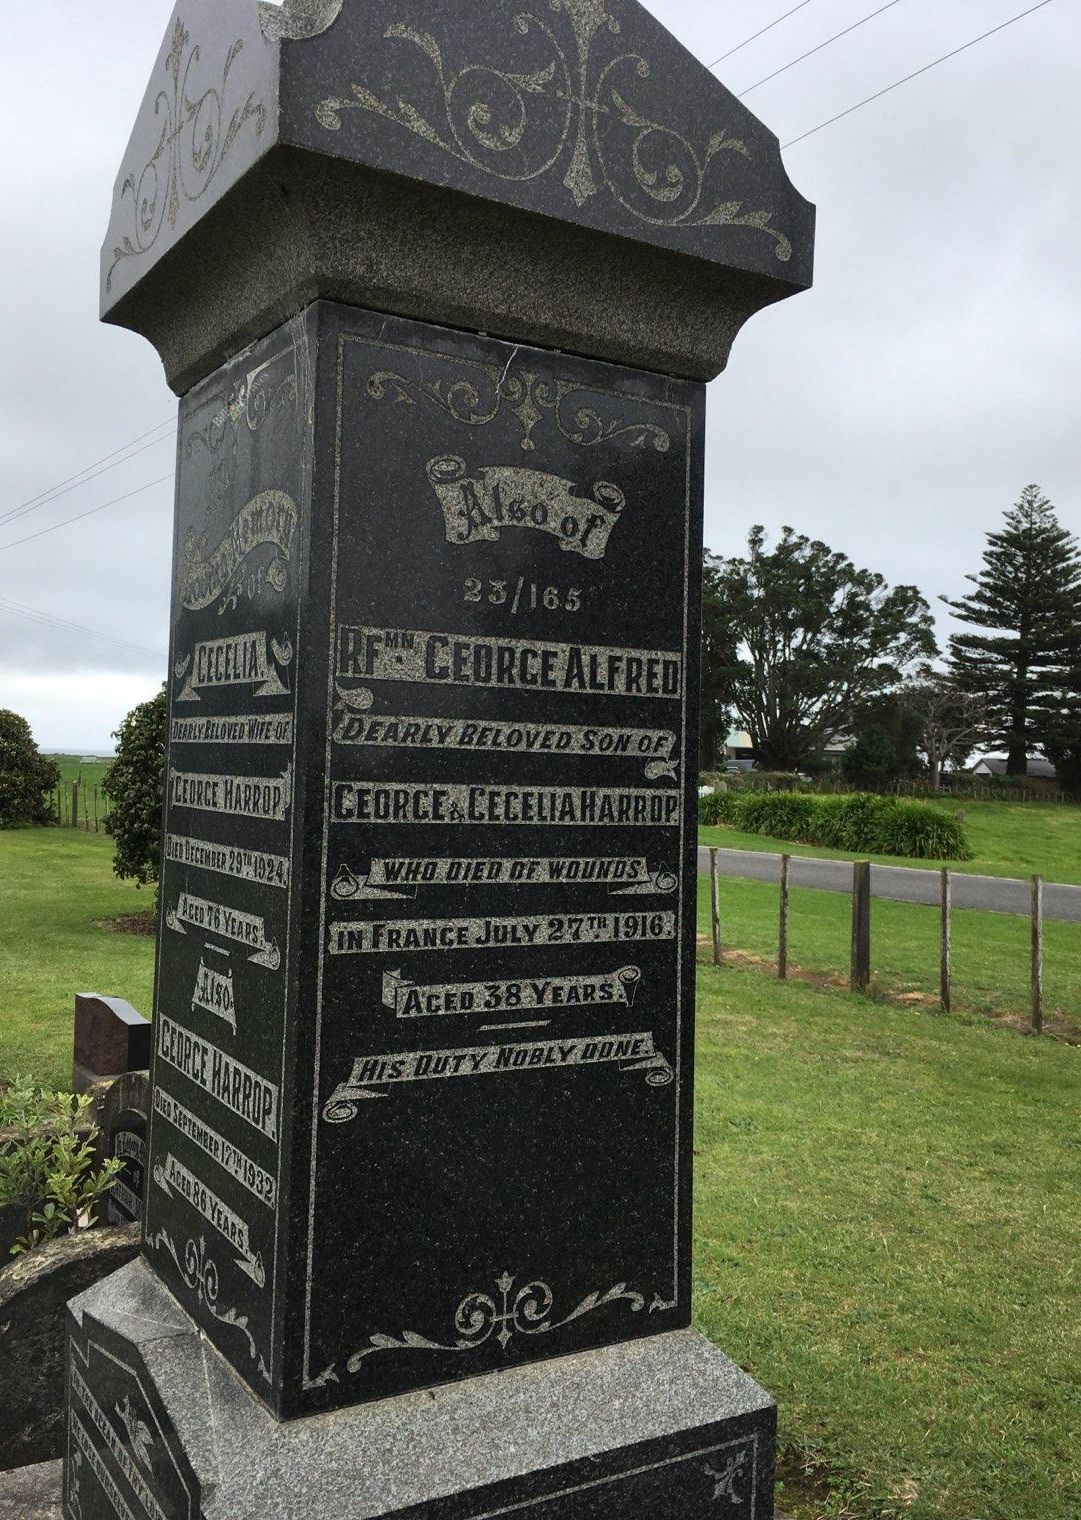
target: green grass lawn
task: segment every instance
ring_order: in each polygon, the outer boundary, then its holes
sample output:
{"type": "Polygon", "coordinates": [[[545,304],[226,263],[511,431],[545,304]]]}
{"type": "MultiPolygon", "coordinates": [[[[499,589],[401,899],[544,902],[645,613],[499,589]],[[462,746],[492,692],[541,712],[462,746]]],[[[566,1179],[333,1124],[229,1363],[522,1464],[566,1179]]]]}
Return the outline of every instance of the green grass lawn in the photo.
{"type": "MultiPolygon", "coordinates": [[[[883,855],[860,856],[882,864],[932,868],[945,864],[968,873],[1014,877],[1042,874],[1048,881],[1081,884],[1081,806],[995,802],[961,802],[941,805],[950,815],[963,810],[967,833],[976,858],[970,862],[923,861],[883,855]]],[[[790,844],[771,838],[724,827],[703,828],[699,831],[702,844],[775,853],[783,849],[792,854],[851,859],[851,854],[807,845],[790,844]]]]}
{"type": "Polygon", "coordinates": [[[99,921],[144,912],[154,903],[152,893],[116,879],[111,870],[113,843],[109,837],[56,828],[0,831],[0,1075],[24,1071],[44,1082],[62,1086],[70,1085],[74,995],[83,991],[123,997],[150,1016],[153,971],[153,939],[109,932],[99,921]]]}
{"type": "Polygon", "coordinates": [[[779,1505],[804,1520],[828,1516],[905,1517],[909,1520],[1076,1520],[1081,1511],[1081,1210],[1081,1050],[807,986],[777,983],[752,970],[701,968],[699,980],[696,1166],[696,1319],[702,1328],[779,1399],[785,1476],[809,1461],[830,1477],[812,1503],[798,1478],[780,1494],[779,1505]]]}
{"type": "Polygon", "coordinates": [[[62,785],[77,781],[82,785],[99,788],[112,761],[106,760],[87,760],[77,755],[53,754],[47,757],[57,763],[61,772],[62,785]]]}
{"type": "MultiPolygon", "coordinates": [[[[759,969],[700,966],[696,1160],[696,1318],[700,1327],[779,1398],[786,1483],[780,1506],[804,1520],[849,1516],[862,1520],[1077,1520],[1081,1499],[1077,1430],[1081,1421],[1081,1219],[1081,1048],[1021,1036],[982,1019],[940,1016],[801,982],[779,983],[759,969]]],[[[150,896],[114,880],[108,839],[59,830],[0,832],[0,1070],[24,1069],[43,1081],[66,1083],[70,1072],[72,1001],[77,990],[112,992],[150,1013],[153,941],[108,933],[97,921],[145,910],[150,896]]],[[[841,966],[847,943],[847,900],[811,891],[794,893],[793,960],[841,966]]],[[[1010,974],[1012,919],[959,913],[959,953],[970,958],[965,976],[993,988],[1010,974]]],[[[877,943],[898,963],[935,965],[934,911],[876,903],[877,943]]],[[[763,883],[725,882],[727,930],[749,949],[771,954],[777,892],[763,883]]],[[[1049,962],[1067,964],[1069,944],[1049,936],[1049,962]]],[[[1078,992],[1077,927],[1053,925],[1074,935],[1072,987],[1078,992]]]]}
{"type": "MultiPolygon", "coordinates": [[[[1030,992],[1030,927],[1027,918],[957,909],[953,913],[953,1005],[956,1013],[1012,1015],[1028,1013],[1030,992]]],[[[937,998],[939,987],[939,909],[875,899],[872,908],[872,946],[873,990],[894,997],[937,998]]],[[[795,887],[790,891],[789,964],[824,977],[849,977],[851,898],[846,894],[795,887]]],[[[778,937],[779,893],[775,884],[722,877],[720,886],[723,945],[775,963],[778,937]]],[[[1044,927],[1044,1019],[1066,1021],[1081,1031],[1081,925],[1048,920],[1044,927]]],[[[699,883],[699,934],[709,935],[709,884],[703,877],[699,883]]]]}

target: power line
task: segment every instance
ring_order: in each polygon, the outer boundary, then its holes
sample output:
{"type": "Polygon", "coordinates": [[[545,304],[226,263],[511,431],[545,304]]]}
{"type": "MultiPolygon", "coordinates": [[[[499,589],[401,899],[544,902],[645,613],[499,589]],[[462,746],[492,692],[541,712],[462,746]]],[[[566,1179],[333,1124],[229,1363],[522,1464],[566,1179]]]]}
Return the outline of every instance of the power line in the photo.
{"type": "Polygon", "coordinates": [[[746,89],[738,93],[737,98],[742,99],[749,93],[775,78],[854,31],[896,5],[901,0],[888,0],[888,2],[806,52],[777,69],[746,89]]]}
{"type": "Polygon", "coordinates": [[[0,596],[0,612],[22,617],[57,631],[66,632],[97,640],[123,650],[158,657],[160,653],[115,637],[100,630],[72,623],[36,609],[26,607],[0,596]]]}
{"type": "Polygon", "coordinates": [[[64,496],[90,483],[100,476],[126,463],[162,443],[171,442],[171,435],[167,434],[144,445],[110,464],[95,470],[62,489],[57,489],[54,494],[45,493],[45,499],[35,501],[0,515],[0,526],[4,526],[36,511],[53,504],[64,496]]]}
{"type": "Polygon", "coordinates": [[[18,540],[0,545],[0,552],[32,541],[126,501],[164,482],[174,480],[174,475],[170,473],[121,496],[104,503],[94,508],[18,540]]]}
{"type": "Polygon", "coordinates": [[[801,2],[769,24],[731,49],[708,65],[707,69],[712,69],[732,56],[736,53],[774,28],[789,17],[810,4],[813,0],[801,0],[801,2]]]}
{"type": "Polygon", "coordinates": [[[988,31],[976,37],[851,106],[845,110],[781,145],[783,149],[787,149],[851,114],[954,57],[1046,6],[1052,0],[1040,0],[1040,2],[988,31]]]}
{"type": "MultiPolygon", "coordinates": [[[[173,427],[173,419],[167,419],[155,427],[125,444],[71,476],[13,508],[0,514],[0,523],[13,519],[39,503],[44,504],[47,497],[51,497],[69,487],[74,488],[75,484],[87,483],[80,478],[98,469],[136,445],[141,443],[166,426],[173,427]]],[[[154,444],[163,440],[154,440],[154,444]]]]}

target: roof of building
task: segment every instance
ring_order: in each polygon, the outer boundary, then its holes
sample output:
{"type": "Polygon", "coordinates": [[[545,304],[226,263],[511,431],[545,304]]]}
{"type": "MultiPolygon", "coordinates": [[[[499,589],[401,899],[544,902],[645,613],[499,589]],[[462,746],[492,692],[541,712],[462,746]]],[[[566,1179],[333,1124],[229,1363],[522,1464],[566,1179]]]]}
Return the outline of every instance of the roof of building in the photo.
{"type": "MultiPolygon", "coordinates": [[[[981,756],[971,768],[975,774],[995,776],[1006,776],[1008,760],[1001,756],[981,756]]],[[[1053,780],[1057,778],[1057,773],[1053,763],[1042,757],[1032,757],[1027,762],[1027,776],[1031,778],[1053,780]]]]}

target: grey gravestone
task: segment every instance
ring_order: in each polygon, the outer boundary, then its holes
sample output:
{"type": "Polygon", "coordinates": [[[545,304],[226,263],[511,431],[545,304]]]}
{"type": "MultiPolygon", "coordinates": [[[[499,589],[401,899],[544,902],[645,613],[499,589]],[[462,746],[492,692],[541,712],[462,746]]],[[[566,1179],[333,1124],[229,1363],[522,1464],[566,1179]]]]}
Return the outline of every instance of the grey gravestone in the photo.
{"type": "Polygon", "coordinates": [[[704,388],[750,313],[809,284],[813,216],[783,175],[774,137],[632,0],[555,0],[527,15],[514,3],[193,4],[171,26],[120,176],[103,266],[103,313],[152,337],[181,399],[167,791],[143,1262],[73,1306],[67,1511],[207,1515],[319,1513],[470,1520],[528,1510],[541,1519],[638,1514],[771,1515],[775,1410],[767,1396],[689,1328],[697,727],[704,388]]]}

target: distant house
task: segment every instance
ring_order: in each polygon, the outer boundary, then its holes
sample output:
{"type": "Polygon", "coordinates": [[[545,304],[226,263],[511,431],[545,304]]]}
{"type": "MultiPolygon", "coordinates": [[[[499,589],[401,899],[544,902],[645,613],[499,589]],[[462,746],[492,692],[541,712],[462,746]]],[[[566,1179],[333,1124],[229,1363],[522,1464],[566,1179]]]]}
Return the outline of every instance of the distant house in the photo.
{"type": "MultiPolygon", "coordinates": [[[[972,774],[982,777],[1005,777],[1007,773],[1007,761],[1005,757],[995,756],[984,756],[977,760],[972,768],[972,774]]],[[[1057,773],[1053,764],[1045,758],[1037,757],[1027,760],[1027,774],[1029,778],[1053,781],[1057,779],[1057,773]]]]}
{"type": "Polygon", "coordinates": [[[754,756],[750,734],[744,731],[730,731],[727,737],[724,754],[725,761],[744,763],[749,768],[753,763],[754,756]]]}
{"type": "MultiPolygon", "coordinates": [[[[754,754],[750,735],[744,731],[731,731],[727,737],[724,755],[725,761],[731,766],[737,766],[741,769],[750,769],[754,762],[754,754]]],[[[834,734],[827,739],[821,752],[822,758],[829,760],[837,760],[841,758],[852,743],[851,737],[843,734],[834,734]]]]}

